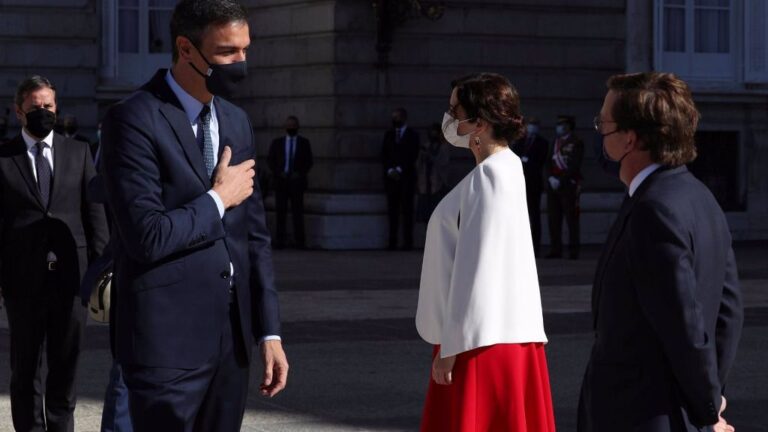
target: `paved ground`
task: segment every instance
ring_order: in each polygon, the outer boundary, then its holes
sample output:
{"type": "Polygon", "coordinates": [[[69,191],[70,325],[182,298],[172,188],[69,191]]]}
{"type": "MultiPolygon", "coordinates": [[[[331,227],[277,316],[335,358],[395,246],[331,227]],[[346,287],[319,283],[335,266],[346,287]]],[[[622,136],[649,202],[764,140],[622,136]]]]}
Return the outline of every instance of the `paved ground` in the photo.
{"type": "MultiPolygon", "coordinates": [[[[421,261],[421,252],[317,252],[278,251],[275,256],[284,320],[284,339],[292,369],[288,389],[276,398],[267,401],[252,392],[243,427],[244,431],[416,431],[428,378],[430,347],[418,338],[413,325],[421,261]]],[[[588,247],[580,261],[539,261],[546,329],[551,340],[547,348],[558,431],[574,431],[578,390],[591,342],[589,309],[590,283],[598,251],[588,247]]],[[[747,320],[738,358],[729,383],[729,418],[740,432],[768,432],[768,368],[765,361],[768,347],[768,242],[738,245],[737,255],[747,303],[747,320]]],[[[79,381],[80,397],[76,413],[77,431],[99,431],[101,402],[110,364],[107,328],[94,324],[87,327],[88,347],[84,354],[79,381]]],[[[4,313],[0,311],[0,432],[11,431],[8,392],[8,336],[4,313]]],[[[259,378],[255,372],[252,377],[252,389],[259,378]]]]}

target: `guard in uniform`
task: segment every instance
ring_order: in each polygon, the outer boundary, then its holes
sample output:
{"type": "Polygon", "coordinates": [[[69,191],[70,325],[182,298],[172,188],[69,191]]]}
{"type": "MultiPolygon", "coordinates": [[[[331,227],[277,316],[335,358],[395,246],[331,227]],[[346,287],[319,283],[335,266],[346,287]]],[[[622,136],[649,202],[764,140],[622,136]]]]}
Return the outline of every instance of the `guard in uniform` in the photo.
{"type": "Polygon", "coordinates": [[[579,198],[582,178],[580,170],[583,161],[584,149],[583,141],[575,135],[575,117],[566,115],[562,115],[557,117],[556,132],[557,136],[552,146],[552,150],[548,159],[547,194],[549,228],[551,244],[551,250],[547,258],[562,258],[562,221],[564,216],[568,226],[569,236],[569,259],[578,259],[580,242],[579,205],[579,198]]]}

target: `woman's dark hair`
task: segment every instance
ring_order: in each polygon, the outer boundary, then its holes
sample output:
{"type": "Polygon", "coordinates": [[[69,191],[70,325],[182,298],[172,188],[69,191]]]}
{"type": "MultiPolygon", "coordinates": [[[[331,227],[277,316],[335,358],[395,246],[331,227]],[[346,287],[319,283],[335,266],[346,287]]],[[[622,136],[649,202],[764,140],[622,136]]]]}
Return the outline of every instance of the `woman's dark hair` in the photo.
{"type": "Polygon", "coordinates": [[[516,89],[504,76],[494,73],[481,73],[465,76],[452,82],[451,86],[457,90],[457,96],[459,103],[464,109],[469,119],[482,119],[492,125],[492,132],[495,139],[502,139],[510,142],[522,136],[523,128],[523,117],[520,111],[520,98],[516,89]]]}
{"type": "Polygon", "coordinates": [[[612,115],[618,130],[633,130],[650,154],[652,160],[657,163],[670,166],[678,166],[692,162],[696,158],[697,154],[694,138],[700,115],[695,105],[688,85],[671,73],[645,72],[631,74],[613,75],[607,82],[608,89],[616,92],[618,97],[614,103],[612,115]]]}
{"type": "Polygon", "coordinates": [[[176,45],[177,36],[185,36],[199,49],[204,33],[210,25],[222,25],[234,22],[247,22],[248,13],[246,8],[236,0],[181,0],[175,7],[171,21],[170,27],[173,50],[173,61],[176,62],[178,58],[178,51],[176,45]]]}

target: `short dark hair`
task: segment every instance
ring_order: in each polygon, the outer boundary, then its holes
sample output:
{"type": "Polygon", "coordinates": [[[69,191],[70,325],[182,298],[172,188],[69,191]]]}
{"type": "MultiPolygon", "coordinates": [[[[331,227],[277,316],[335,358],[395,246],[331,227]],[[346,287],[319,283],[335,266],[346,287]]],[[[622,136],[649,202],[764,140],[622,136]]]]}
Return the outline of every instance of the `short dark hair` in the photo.
{"type": "Polygon", "coordinates": [[[46,78],[39,75],[34,75],[20,82],[17,88],[14,101],[17,106],[21,107],[25,99],[30,93],[43,88],[49,88],[55,92],[56,90],[55,86],[46,78]]]}
{"type": "Polygon", "coordinates": [[[697,156],[694,138],[700,116],[692,97],[691,91],[686,83],[671,73],[646,72],[640,73],[617,75],[611,76],[607,82],[608,89],[614,91],[618,96],[612,110],[612,115],[618,130],[626,131],[631,129],[635,132],[654,162],[669,166],[678,166],[692,162],[697,156]]]}
{"type": "Polygon", "coordinates": [[[521,137],[523,129],[523,118],[520,111],[520,99],[517,90],[504,76],[494,73],[480,73],[466,76],[452,82],[451,86],[457,90],[457,96],[459,103],[465,110],[469,119],[482,119],[492,125],[492,134],[497,139],[503,139],[510,142],[521,137]]]}
{"type": "Polygon", "coordinates": [[[393,113],[397,113],[401,115],[405,121],[406,120],[408,119],[408,113],[406,109],[402,107],[399,107],[395,109],[394,108],[393,113]]]}
{"type": "Polygon", "coordinates": [[[566,124],[570,127],[569,128],[570,131],[574,131],[576,127],[575,117],[570,115],[558,115],[556,124],[566,124]]]}
{"type": "Polygon", "coordinates": [[[203,35],[210,25],[222,25],[234,22],[247,22],[248,14],[246,7],[241,4],[236,0],[181,0],[175,7],[171,20],[170,27],[173,50],[173,63],[177,61],[179,56],[176,41],[178,36],[186,37],[199,49],[202,41],[203,35]]]}
{"type": "Polygon", "coordinates": [[[285,119],[288,120],[292,120],[297,122],[298,124],[299,120],[298,117],[294,115],[290,115],[285,119]]]}

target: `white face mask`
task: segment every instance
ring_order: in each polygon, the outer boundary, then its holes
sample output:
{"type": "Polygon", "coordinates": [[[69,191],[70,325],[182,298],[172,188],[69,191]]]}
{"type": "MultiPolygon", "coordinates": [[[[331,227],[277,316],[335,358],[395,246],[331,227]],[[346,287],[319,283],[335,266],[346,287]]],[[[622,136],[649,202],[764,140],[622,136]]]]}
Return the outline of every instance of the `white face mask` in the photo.
{"type": "Polygon", "coordinates": [[[443,135],[448,142],[454,146],[462,148],[469,148],[470,138],[471,132],[464,135],[458,135],[458,127],[460,123],[472,120],[471,119],[459,120],[455,119],[452,115],[446,112],[443,118],[442,127],[443,135]]]}
{"type": "Polygon", "coordinates": [[[538,125],[530,124],[526,126],[526,127],[528,135],[535,135],[538,133],[539,129],[538,125]]]}

